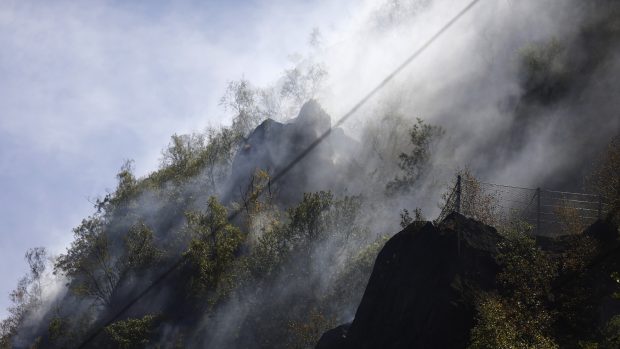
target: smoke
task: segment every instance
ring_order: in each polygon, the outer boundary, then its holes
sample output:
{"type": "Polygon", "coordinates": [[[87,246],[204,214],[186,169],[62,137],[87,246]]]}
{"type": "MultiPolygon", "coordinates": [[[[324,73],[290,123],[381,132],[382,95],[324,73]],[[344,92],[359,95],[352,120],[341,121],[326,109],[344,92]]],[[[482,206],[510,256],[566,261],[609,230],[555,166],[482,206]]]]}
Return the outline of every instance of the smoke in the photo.
{"type": "MultiPolygon", "coordinates": [[[[286,319],[276,318],[285,309],[298,314],[317,306],[338,322],[351,320],[374,257],[364,259],[364,250],[380,237],[398,230],[399,210],[420,207],[430,220],[437,216],[439,198],[456,169],[466,167],[485,181],[525,186],[552,186],[559,189],[577,189],[590,162],[619,128],[618,74],[620,67],[616,19],[605,10],[616,5],[602,0],[587,5],[575,1],[481,1],[340,129],[334,129],[327,141],[272,187],[277,203],[256,215],[248,228],[248,249],[254,248],[275,230],[269,227],[279,209],[294,207],[308,191],[330,190],[336,194],[335,202],[349,194],[361,203],[338,202],[320,218],[326,221],[321,238],[311,244],[291,247],[294,253],[264,277],[231,289],[227,300],[189,320],[183,318],[183,292],[175,287],[176,277],[139,302],[126,316],[154,313],[173,313],[159,328],[161,345],[170,346],[183,334],[187,345],[214,347],[244,346],[253,348],[268,345],[259,341],[269,334],[278,345],[287,345],[290,329],[286,319]],[[386,185],[400,174],[398,154],[412,151],[408,131],[418,118],[445,131],[430,143],[430,159],[411,190],[387,196],[386,185]],[[348,287],[351,294],[336,296],[348,287]]],[[[147,188],[127,204],[129,214],[111,217],[112,263],[120,256],[124,234],[140,220],[152,229],[158,247],[166,246],[168,262],[186,251],[188,240],[184,212],[203,210],[210,195],[217,195],[231,207],[241,207],[257,167],[273,175],[325,130],[341,116],[466,4],[463,0],[363,2],[340,31],[313,32],[312,48],[300,67],[320,61],[329,74],[321,89],[308,89],[318,101],[305,104],[297,118],[281,115],[288,123],[269,121],[247,136],[243,146],[224,150],[237,156],[228,163],[208,163],[196,171],[171,162],[166,166],[192,174],[186,181],[167,177],[162,188],[147,188]]],[[[167,267],[166,263],[154,269],[127,279],[116,296],[121,300],[111,309],[94,306],[67,293],[65,287],[52,287],[44,295],[45,305],[22,326],[35,329],[20,332],[19,341],[45,332],[44,320],[52,317],[51,304],[57,305],[65,315],[71,309],[90,315],[90,326],[113,313],[115,308],[150,284],[167,267]]],[[[276,91],[286,83],[286,76],[269,87],[276,91]]],[[[202,148],[200,138],[182,138],[202,148]]],[[[286,106],[280,110],[285,114],[292,108],[286,106]]]]}
{"type": "Polygon", "coordinates": [[[30,293],[32,293],[32,300],[26,305],[26,309],[24,316],[20,325],[20,329],[13,340],[15,347],[28,347],[36,336],[41,323],[46,320],[46,316],[57,311],[60,304],[58,300],[63,298],[67,294],[67,289],[65,286],[67,279],[59,275],[55,275],[50,267],[52,260],[50,259],[45,261],[46,268],[32,281],[28,288],[30,293]]]}
{"type": "MultiPolygon", "coordinates": [[[[367,120],[380,117],[383,101],[388,101],[409,119],[420,117],[445,129],[451,146],[436,155],[435,161],[453,168],[468,166],[480,177],[490,181],[532,186],[559,185],[575,187],[577,183],[568,183],[552,179],[556,173],[564,173],[583,167],[618,128],[617,106],[610,93],[618,88],[612,80],[617,74],[617,43],[613,40],[598,45],[594,54],[604,56],[602,62],[584,62],[583,56],[587,56],[592,44],[584,36],[584,26],[602,26],[600,7],[613,6],[603,2],[588,6],[578,2],[533,1],[517,2],[510,1],[488,2],[482,1],[426,51],[359,114],[344,126],[350,134],[357,134],[367,120]],[[565,95],[549,104],[542,104],[527,98],[523,62],[528,49],[536,47],[543,49],[554,41],[559,43],[568,59],[560,57],[553,62],[558,68],[576,76],[565,95]],[[591,75],[578,72],[591,69],[591,75]]],[[[368,15],[352,33],[349,40],[326,51],[323,59],[330,71],[329,90],[320,100],[325,109],[333,116],[341,115],[363,95],[467,3],[467,1],[442,1],[429,3],[406,21],[401,20],[392,25],[377,27],[368,15]]]]}
{"type": "MultiPolygon", "coordinates": [[[[477,176],[487,181],[532,187],[545,186],[559,189],[582,190],[582,180],[595,156],[618,130],[617,103],[611,96],[618,88],[617,38],[596,45],[597,60],[584,59],[592,47],[585,30],[595,31],[600,35],[609,30],[604,8],[613,4],[602,1],[590,6],[571,1],[505,2],[482,2],[428,50],[366,107],[344,126],[346,132],[356,138],[360,147],[366,146],[368,126],[378,121],[384,127],[390,114],[399,114],[412,122],[418,117],[445,129],[445,136],[434,145],[431,167],[416,185],[414,193],[392,199],[382,196],[387,178],[359,181],[380,166],[388,167],[393,175],[397,170],[397,158],[376,162],[374,158],[364,157],[358,162],[359,172],[338,172],[326,166],[313,166],[314,173],[324,171],[328,177],[340,176],[352,193],[368,195],[374,204],[364,209],[360,216],[372,217],[366,224],[375,233],[387,228],[395,230],[395,213],[400,208],[420,207],[431,217],[435,217],[440,194],[458,168],[468,167],[477,176]],[[527,64],[543,65],[544,72],[536,71],[539,67],[527,64]]],[[[333,36],[336,43],[317,51],[311,59],[323,62],[330,73],[326,88],[319,93],[318,99],[334,120],[343,114],[448,19],[465,5],[466,1],[416,2],[415,11],[405,18],[376,20],[381,11],[369,10],[369,4],[361,6],[360,17],[342,42],[342,33],[333,36]]],[[[320,285],[332,282],[337,265],[324,265],[333,253],[327,245],[315,249],[317,257],[309,268],[317,273],[305,283],[274,282],[278,303],[295,292],[296,287],[306,287],[315,279],[320,285]]],[[[237,316],[239,322],[248,316],[248,309],[269,308],[272,297],[240,296],[248,302],[239,301],[217,314],[226,319],[237,316]]],[[[340,148],[342,158],[352,162],[352,149],[340,148]]],[[[407,145],[394,144],[395,154],[407,150],[407,145]]],[[[390,133],[380,133],[378,137],[389,137],[390,133]]],[[[377,126],[376,132],[385,131],[377,126]]]]}

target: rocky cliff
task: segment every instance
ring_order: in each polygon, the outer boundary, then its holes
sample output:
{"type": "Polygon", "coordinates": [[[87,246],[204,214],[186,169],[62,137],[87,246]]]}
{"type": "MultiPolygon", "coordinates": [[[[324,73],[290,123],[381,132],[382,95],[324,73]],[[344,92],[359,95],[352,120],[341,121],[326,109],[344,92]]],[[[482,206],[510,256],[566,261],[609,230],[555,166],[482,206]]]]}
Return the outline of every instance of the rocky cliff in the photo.
{"type": "MultiPolygon", "coordinates": [[[[238,202],[248,189],[252,175],[258,170],[265,170],[271,177],[290,164],[323,134],[331,128],[331,118],[316,101],[310,100],[303,105],[298,116],[285,124],[269,119],[260,124],[245,140],[243,145],[234,158],[229,183],[230,200],[238,202]]],[[[329,136],[311,152],[305,156],[279,180],[277,186],[270,189],[277,191],[277,200],[286,206],[297,202],[304,192],[311,192],[328,189],[337,192],[346,187],[343,181],[349,159],[348,150],[355,148],[356,141],[350,138],[339,128],[333,128],[329,136]]]]}
{"type": "MultiPolygon", "coordinates": [[[[343,348],[466,348],[470,341],[470,333],[476,322],[477,304],[483,294],[498,291],[497,275],[502,271],[499,247],[507,239],[493,228],[453,212],[442,222],[436,225],[430,222],[415,222],[391,238],[378,255],[369,281],[352,323],[343,325],[324,333],[316,347],[318,349],[343,348]]],[[[619,303],[611,297],[614,286],[609,277],[609,273],[620,264],[620,257],[617,228],[609,221],[598,221],[580,236],[541,240],[537,247],[555,258],[562,256],[582,237],[590,238],[601,247],[593,258],[585,273],[578,274],[567,272],[556,279],[554,286],[557,290],[556,294],[569,294],[567,283],[576,284],[599,285],[589,293],[588,305],[599,318],[593,322],[606,322],[605,314],[613,314],[619,303]]],[[[560,296],[548,305],[554,309],[565,309],[560,296]]],[[[555,331],[559,333],[575,332],[558,321],[555,331]]]]}

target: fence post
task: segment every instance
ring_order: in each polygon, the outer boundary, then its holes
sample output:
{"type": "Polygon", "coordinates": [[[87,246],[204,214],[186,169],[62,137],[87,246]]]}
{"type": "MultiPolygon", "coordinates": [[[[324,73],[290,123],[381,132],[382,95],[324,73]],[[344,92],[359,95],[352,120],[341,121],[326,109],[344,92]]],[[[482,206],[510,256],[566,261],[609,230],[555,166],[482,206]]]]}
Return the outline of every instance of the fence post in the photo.
{"type": "Polygon", "coordinates": [[[537,225],[536,232],[537,230],[537,235],[541,235],[541,190],[539,186],[536,190],[537,202],[537,225]]]}
{"type": "Polygon", "coordinates": [[[602,219],[602,195],[599,194],[598,197],[598,219],[602,219]]]}
{"type": "MultiPolygon", "coordinates": [[[[456,193],[455,210],[457,213],[461,213],[461,175],[457,175],[456,193]]],[[[457,232],[457,253],[459,257],[461,254],[461,233],[460,228],[457,232]]]]}
{"type": "Polygon", "coordinates": [[[456,191],[455,210],[457,213],[461,213],[461,175],[457,175],[456,191]]]}

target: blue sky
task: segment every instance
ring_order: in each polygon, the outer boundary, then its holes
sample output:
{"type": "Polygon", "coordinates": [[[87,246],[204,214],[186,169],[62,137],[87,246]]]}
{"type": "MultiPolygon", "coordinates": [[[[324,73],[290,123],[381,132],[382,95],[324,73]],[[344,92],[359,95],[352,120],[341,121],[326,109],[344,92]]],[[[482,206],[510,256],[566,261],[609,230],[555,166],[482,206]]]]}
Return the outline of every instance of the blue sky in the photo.
{"type": "Polygon", "coordinates": [[[290,54],[306,50],[309,34],[315,26],[328,31],[337,29],[348,17],[355,1],[175,1],[55,1],[3,0],[0,4],[0,215],[0,317],[4,317],[9,293],[26,269],[23,253],[30,247],[45,246],[53,253],[61,253],[72,239],[71,229],[93,211],[91,201],[115,187],[115,173],[126,159],[133,159],[139,176],[157,168],[161,150],[173,133],[186,133],[230,122],[217,103],[227,81],[244,76],[258,85],[271,83],[290,62],[290,54]]]}

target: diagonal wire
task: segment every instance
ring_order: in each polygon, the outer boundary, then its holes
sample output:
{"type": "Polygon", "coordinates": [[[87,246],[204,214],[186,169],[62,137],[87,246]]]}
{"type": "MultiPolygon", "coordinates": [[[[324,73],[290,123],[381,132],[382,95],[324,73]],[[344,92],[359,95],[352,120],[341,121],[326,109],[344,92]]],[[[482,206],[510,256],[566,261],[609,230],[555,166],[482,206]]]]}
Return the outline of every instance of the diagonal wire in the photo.
{"type": "MultiPolygon", "coordinates": [[[[368,93],[334,124],[333,128],[341,126],[371,98],[422,53],[433,43],[462,17],[477,4],[481,0],[473,0],[444,25],[444,26],[429,39],[374,88],[368,93]]],[[[104,322],[83,341],[76,348],[83,348],[99,335],[103,329],[113,323],[143,297],[165,279],[183,263],[185,257],[181,257],[159,276],[148,286],[118,311],[108,320],[104,322]]],[[[299,154],[273,176],[271,180],[272,184],[280,179],[319,145],[324,140],[332,133],[332,127],[322,134],[303,151],[299,154]]],[[[229,221],[234,219],[241,211],[241,209],[237,209],[228,216],[229,221]]]]}

